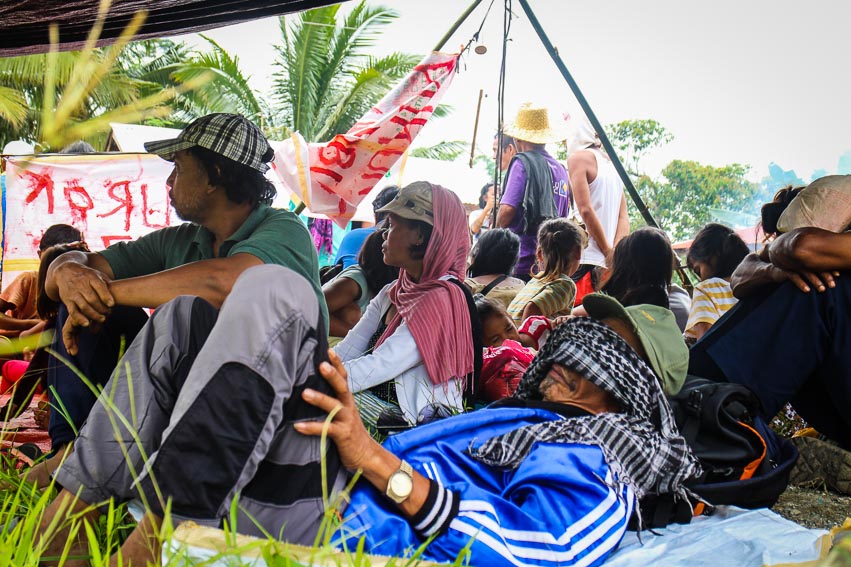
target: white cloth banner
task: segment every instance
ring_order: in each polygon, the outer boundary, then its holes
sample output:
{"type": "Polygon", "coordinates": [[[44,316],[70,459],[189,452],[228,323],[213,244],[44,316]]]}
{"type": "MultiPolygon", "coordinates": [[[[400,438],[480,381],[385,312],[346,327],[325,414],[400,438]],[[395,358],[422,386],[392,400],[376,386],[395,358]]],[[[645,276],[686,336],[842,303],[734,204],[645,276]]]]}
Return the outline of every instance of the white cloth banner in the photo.
{"type": "Polygon", "coordinates": [[[54,224],[70,224],[81,230],[92,251],[101,250],[118,241],[135,239],[154,230],[181,222],[171,207],[165,182],[174,165],[154,155],[141,154],[93,155],[58,155],[24,158],[9,158],[7,162],[3,259],[3,286],[9,285],[19,271],[37,269],[38,245],[45,229],[54,224]]]}
{"type": "Polygon", "coordinates": [[[342,227],[353,217],[358,205],[405,152],[424,125],[428,122],[455,74],[458,56],[452,54],[432,53],[413,69],[411,73],[380,101],[345,134],[339,133],[328,143],[307,143],[297,131],[288,140],[272,143],[276,153],[272,166],[285,186],[300,197],[310,211],[326,215],[342,227]]]}

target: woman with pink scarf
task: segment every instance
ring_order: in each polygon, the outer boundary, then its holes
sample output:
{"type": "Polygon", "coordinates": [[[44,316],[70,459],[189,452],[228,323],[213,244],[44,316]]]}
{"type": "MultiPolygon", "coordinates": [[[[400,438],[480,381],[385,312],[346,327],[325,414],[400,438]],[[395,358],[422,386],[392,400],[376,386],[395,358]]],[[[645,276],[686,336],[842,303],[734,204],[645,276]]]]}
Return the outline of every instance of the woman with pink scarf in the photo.
{"type": "Polygon", "coordinates": [[[370,303],[363,317],[335,349],[347,369],[349,386],[354,393],[361,392],[360,403],[374,408],[398,406],[407,423],[415,426],[436,403],[456,413],[463,411],[463,393],[468,379],[473,379],[474,353],[470,313],[462,282],[470,247],[465,211],[458,197],[447,189],[427,182],[415,182],[401,189],[397,197],[379,211],[388,213],[388,228],[382,248],[385,264],[401,268],[399,278],[380,291],[370,303]]]}

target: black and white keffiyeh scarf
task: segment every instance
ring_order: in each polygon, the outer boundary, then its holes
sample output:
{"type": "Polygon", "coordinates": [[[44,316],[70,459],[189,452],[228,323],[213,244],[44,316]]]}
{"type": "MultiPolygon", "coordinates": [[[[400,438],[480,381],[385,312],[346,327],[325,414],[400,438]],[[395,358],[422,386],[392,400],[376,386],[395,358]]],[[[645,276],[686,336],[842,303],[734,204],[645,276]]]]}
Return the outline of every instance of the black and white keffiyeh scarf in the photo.
{"type": "Polygon", "coordinates": [[[522,399],[543,399],[538,387],[555,362],[575,371],[613,396],[620,405],[622,413],[605,413],[592,416],[569,418],[522,427],[508,433],[492,438],[479,447],[469,449],[473,457],[489,465],[504,468],[517,468],[537,442],[576,443],[598,445],[619,481],[630,485],[640,500],[644,495],[673,493],[685,498],[684,482],[701,473],[701,468],[684,438],[679,434],[671,411],[658,380],[652,370],[622,338],[604,324],[583,316],[570,320],[556,329],[530,366],[519,384],[515,397],[522,399]]]}

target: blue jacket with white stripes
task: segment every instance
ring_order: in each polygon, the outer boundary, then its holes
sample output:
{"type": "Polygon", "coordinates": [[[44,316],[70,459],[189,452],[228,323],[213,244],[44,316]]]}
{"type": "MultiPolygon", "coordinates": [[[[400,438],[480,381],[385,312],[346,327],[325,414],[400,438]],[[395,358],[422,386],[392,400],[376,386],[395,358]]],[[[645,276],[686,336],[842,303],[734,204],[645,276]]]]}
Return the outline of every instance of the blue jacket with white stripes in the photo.
{"type": "MultiPolygon", "coordinates": [[[[509,408],[491,408],[439,421],[392,437],[384,444],[387,449],[409,462],[419,472],[450,491],[449,497],[457,499],[456,516],[440,524],[446,526],[423,551],[421,557],[438,562],[453,562],[465,549],[469,549],[471,565],[593,566],[601,564],[616,549],[624,534],[635,504],[634,492],[626,485],[615,481],[599,447],[591,445],[538,443],[516,470],[496,469],[473,459],[468,453],[468,448],[477,446],[492,437],[526,425],[565,418],[545,409],[509,408]]],[[[425,542],[390,501],[366,482],[360,482],[354,489],[339,536],[347,549],[354,549],[359,538],[365,538],[365,549],[371,553],[396,556],[412,556],[425,542]]],[[[434,513],[450,514],[450,507],[437,505],[434,513]]]]}

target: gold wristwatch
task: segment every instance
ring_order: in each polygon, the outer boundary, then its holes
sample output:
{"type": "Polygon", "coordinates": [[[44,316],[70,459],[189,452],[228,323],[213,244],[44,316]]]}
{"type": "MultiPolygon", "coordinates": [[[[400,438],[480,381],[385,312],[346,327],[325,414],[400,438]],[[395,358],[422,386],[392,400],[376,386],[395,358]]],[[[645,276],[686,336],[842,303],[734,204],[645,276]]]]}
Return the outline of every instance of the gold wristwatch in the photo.
{"type": "Polygon", "coordinates": [[[388,498],[397,504],[403,503],[411,494],[413,490],[413,470],[410,464],[402,460],[399,469],[389,477],[385,494],[388,498]]]}

